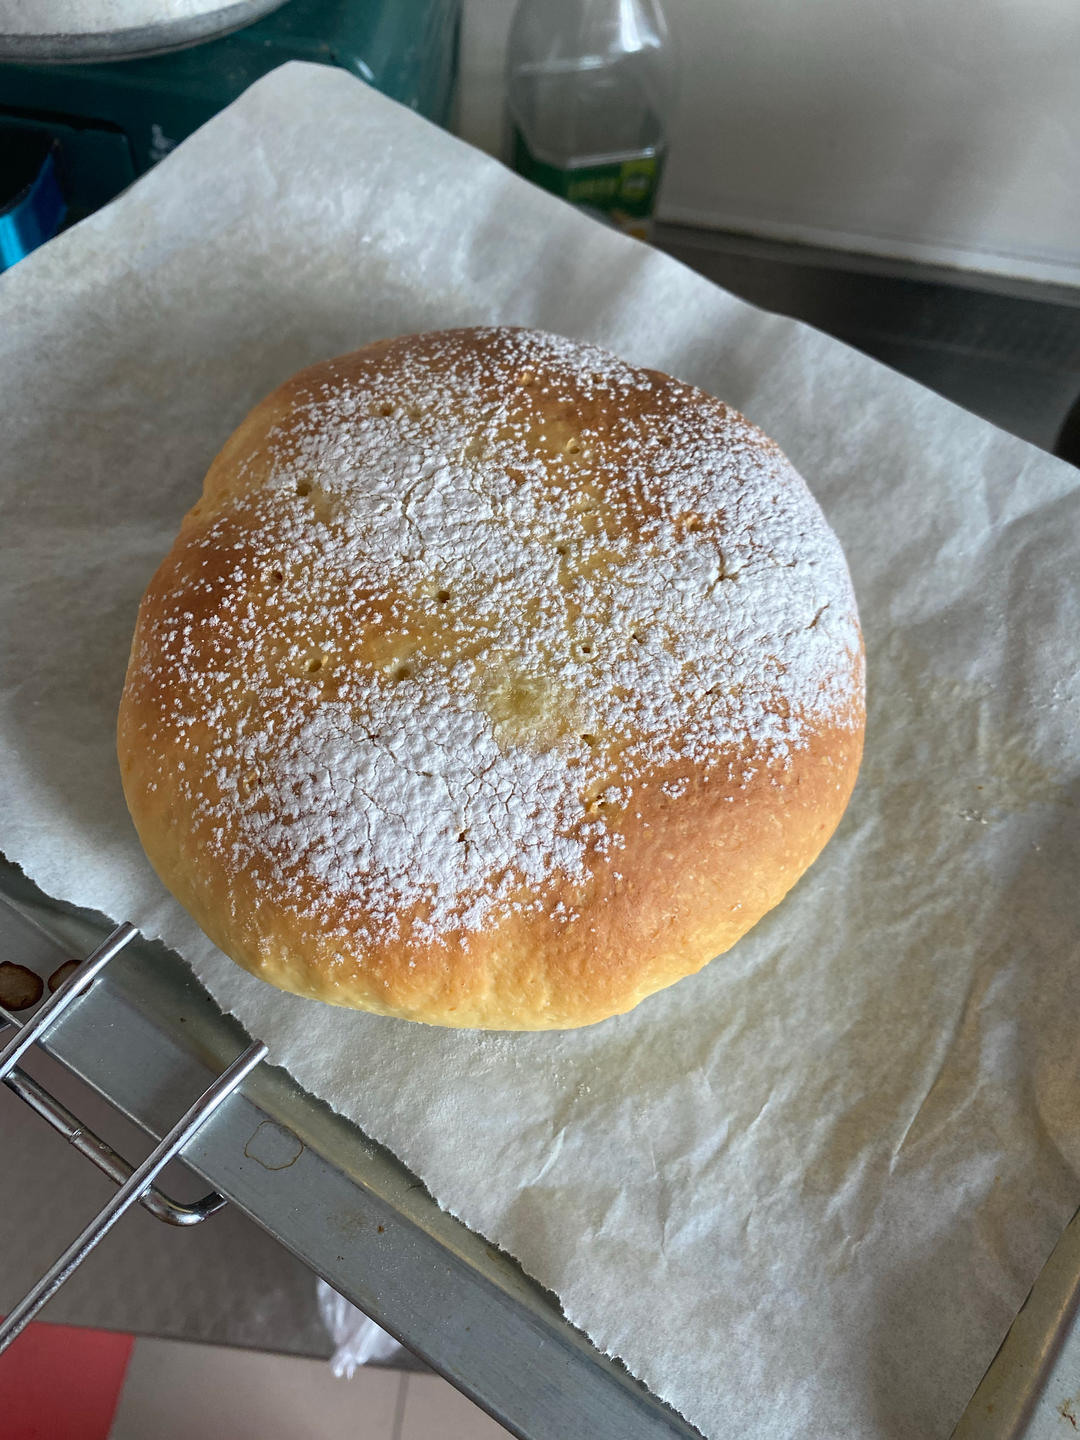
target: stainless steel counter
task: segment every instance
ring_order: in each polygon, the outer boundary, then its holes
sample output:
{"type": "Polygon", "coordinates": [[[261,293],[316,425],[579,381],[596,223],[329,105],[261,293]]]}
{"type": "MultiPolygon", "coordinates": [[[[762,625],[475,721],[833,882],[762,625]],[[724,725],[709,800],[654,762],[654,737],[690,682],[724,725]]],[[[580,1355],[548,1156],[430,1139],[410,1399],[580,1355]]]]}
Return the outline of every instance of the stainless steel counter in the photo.
{"type": "Polygon", "coordinates": [[[835,336],[1003,428],[1051,451],[1067,412],[1080,395],[1080,290],[941,268],[932,268],[676,226],[659,226],[656,239],[662,249],[750,303],[797,318],[835,336]]]}

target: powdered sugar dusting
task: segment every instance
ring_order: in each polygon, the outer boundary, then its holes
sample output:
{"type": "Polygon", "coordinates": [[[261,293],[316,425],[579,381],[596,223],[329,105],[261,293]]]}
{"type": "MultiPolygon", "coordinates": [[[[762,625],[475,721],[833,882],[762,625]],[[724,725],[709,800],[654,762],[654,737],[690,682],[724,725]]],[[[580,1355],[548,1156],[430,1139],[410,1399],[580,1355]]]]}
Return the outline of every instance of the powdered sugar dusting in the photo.
{"type": "Polygon", "coordinates": [[[576,882],[623,845],[620,822],[651,783],[674,805],[711,769],[727,783],[765,764],[779,771],[821,723],[854,724],[862,676],[856,612],[842,553],[806,488],[779,452],[735,413],[666,378],[630,367],[600,350],[537,332],[490,329],[399,343],[361,366],[327,367],[274,439],[270,476],[222,506],[192,549],[190,583],[144,639],[142,683],[168,676],[180,706],[160,719],[187,756],[170,783],[202,814],[223,862],[248,873],[318,924],[424,944],[494,924],[508,907],[540,906],[553,875],[576,882]]]}

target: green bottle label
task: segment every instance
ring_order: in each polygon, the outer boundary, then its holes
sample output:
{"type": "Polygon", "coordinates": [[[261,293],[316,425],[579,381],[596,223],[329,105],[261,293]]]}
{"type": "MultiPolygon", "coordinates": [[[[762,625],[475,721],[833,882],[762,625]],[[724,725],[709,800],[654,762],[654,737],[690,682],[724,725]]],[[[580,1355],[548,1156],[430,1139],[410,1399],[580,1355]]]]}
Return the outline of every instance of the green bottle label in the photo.
{"type": "Polygon", "coordinates": [[[630,234],[645,238],[656,200],[664,159],[662,152],[629,157],[600,164],[560,167],[541,160],[533,154],[519,129],[515,125],[513,135],[513,163],[515,170],[529,180],[574,204],[598,213],[600,218],[630,234]]]}

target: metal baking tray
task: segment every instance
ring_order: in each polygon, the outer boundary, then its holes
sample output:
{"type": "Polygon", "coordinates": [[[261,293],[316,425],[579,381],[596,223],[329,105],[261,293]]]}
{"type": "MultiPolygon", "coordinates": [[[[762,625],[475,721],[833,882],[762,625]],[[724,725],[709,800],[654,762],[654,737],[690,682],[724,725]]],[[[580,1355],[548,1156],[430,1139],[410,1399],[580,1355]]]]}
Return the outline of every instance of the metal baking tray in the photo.
{"type": "MultiPolygon", "coordinates": [[[[264,1062],[201,1129],[184,1152],[184,1164],[522,1440],[562,1440],[578,1434],[605,1440],[685,1440],[700,1434],[565,1320],[555,1298],[528,1278],[516,1263],[438,1207],[419,1180],[389,1152],[302,1089],[283,1071],[264,1062]]],[[[236,1022],[223,1014],[177,955],[140,937],[124,949],[42,1042],[46,1051],[156,1138],[165,1134],[177,1116],[240,1051],[248,1038],[236,1022]]],[[[954,1433],[954,1440],[1049,1440],[1080,1420],[1080,1214],[1061,1239],[954,1433]]],[[[0,859],[0,958],[17,960],[46,977],[68,957],[90,953],[111,929],[110,921],[46,899],[19,871],[0,859]]]]}
{"type": "MultiPolygon", "coordinates": [[[[284,1072],[263,1063],[185,1149],[185,1161],[198,1175],[523,1440],[557,1440],[586,1435],[601,1440],[655,1440],[698,1433],[564,1320],[556,1299],[525,1276],[518,1265],[437,1207],[421,1183],[392,1155],[300,1088],[284,1072]]],[[[827,252],[668,228],[658,237],[666,248],[744,297],[819,325],[991,419],[1049,449],[1080,389],[1080,297],[1034,286],[991,284],[894,264],[885,272],[827,252]]],[[[182,961],[160,946],[137,941],[111,962],[93,988],[47,1037],[44,1048],[156,1137],[240,1050],[246,1038],[237,1023],[222,1015],[182,961]]],[[[954,1432],[954,1440],[1048,1440],[1080,1429],[1080,1215],[1066,1230],[954,1432]]],[[[90,952],[110,929],[110,922],[46,900],[15,868],[0,862],[0,942],[2,957],[27,962],[46,976],[62,959],[90,952]]]]}
{"type": "MultiPolygon", "coordinates": [[[[303,1090],[283,1071],[264,1062],[184,1150],[184,1164],[522,1440],[564,1440],[573,1434],[611,1440],[688,1440],[696,1431],[565,1320],[554,1297],[532,1282],[514,1262],[438,1207],[421,1183],[389,1152],[303,1090]]],[[[222,1013],[182,960],[163,946],[139,938],[113,959],[88,992],[48,1031],[42,1047],[156,1138],[165,1134],[181,1112],[242,1049],[248,1038],[236,1022],[222,1013]]],[[[46,899],[15,867],[0,860],[0,954],[47,976],[65,959],[90,953],[113,927],[110,921],[46,899]]]]}

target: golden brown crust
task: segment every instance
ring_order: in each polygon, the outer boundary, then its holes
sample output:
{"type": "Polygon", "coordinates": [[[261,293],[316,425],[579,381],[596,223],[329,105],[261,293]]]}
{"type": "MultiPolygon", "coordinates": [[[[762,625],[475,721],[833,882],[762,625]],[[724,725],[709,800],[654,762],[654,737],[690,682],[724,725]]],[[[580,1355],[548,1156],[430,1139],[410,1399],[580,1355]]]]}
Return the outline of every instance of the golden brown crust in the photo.
{"type": "Polygon", "coordinates": [[[142,603],[118,724],[124,791],[142,842],[158,873],[216,944],[251,972],[297,994],[435,1024],[514,1029],[578,1027],[626,1010],[721,954],[782,898],[820,851],[844,812],[859,767],[863,721],[861,641],[841,556],[822,519],[776,448],[732,411],[678,383],[551,337],[500,330],[404,337],[303,372],[257,407],[224,447],[142,603]],[[527,570],[542,549],[551,571],[527,570]]]}

